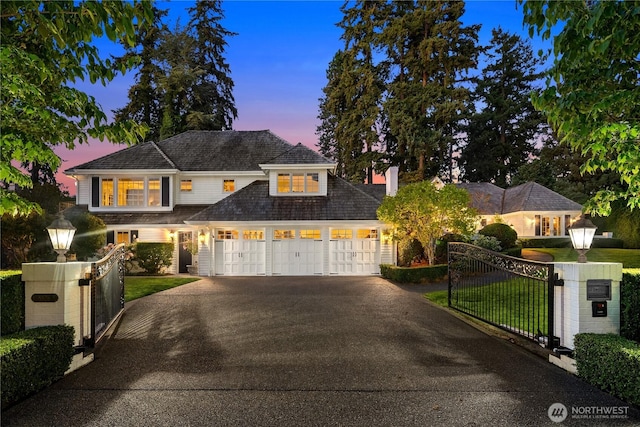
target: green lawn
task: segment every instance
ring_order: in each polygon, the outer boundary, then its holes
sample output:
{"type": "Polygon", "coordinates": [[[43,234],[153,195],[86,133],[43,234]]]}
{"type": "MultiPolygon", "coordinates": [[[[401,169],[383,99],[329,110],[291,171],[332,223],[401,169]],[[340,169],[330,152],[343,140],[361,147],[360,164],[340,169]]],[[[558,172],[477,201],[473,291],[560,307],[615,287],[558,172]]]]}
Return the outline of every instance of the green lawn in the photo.
{"type": "MultiPolygon", "coordinates": [[[[451,301],[458,309],[491,322],[498,325],[505,325],[535,334],[538,330],[546,331],[547,323],[547,299],[545,290],[546,284],[539,282],[535,282],[522,278],[516,278],[509,280],[466,290],[458,293],[458,301],[451,301]]],[[[425,298],[435,303],[446,307],[448,303],[448,291],[444,290],[424,294],[425,298]]]]}
{"type": "Polygon", "coordinates": [[[198,278],[172,277],[147,277],[125,276],[125,301],[127,302],[149,295],[198,280],[198,278]]]}
{"type": "MultiPolygon", "coordinates": [[[[587,258],[589,262],[618,262],[622,263],[625,269],[636,269],[640,268],[640,249],[627,249],[605,248],[595,248],[588,251],[587,258]]],[[[529,248],[532,250],[552,255],[555,262],[570,262],[577,261],[578,254],[573,248],[529,248]]]]}

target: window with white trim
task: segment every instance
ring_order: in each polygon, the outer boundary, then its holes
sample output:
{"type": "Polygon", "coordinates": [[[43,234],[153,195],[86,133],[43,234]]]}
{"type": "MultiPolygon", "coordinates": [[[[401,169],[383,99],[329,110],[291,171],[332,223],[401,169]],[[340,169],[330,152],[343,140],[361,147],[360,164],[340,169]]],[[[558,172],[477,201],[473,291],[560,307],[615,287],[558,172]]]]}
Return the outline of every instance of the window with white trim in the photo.
{"type": "MultiPolygon", "coordinates": [[[[98,202],[100,207],[156,207],[163,206],[162,189],[161,179],[154,177],[150,178],[136,177],[119,177],[117,178],[103,178],[99,180],[99,198],[93,206],[98,206],[98,202]]],[[[168,204],[163,205],[168,207],[168,204]]]]}
{"type": "Polygon", "coordinates": [[[296,233],[295,230],[274,230],[274,240],[292,239],[296,239],[295,238],[296,233]]]}
{"type": "Polygon", "coordinates": [[[223,192],[227,193],[236,191],[235,190],[235,180],[231,179],[226,179],[228,180],[223,180],[223,192]]]}
{"type": "Polygon", "coordinates": [[[319,173],[314,172],[312,173],[279,173],[277,179],[277,189],[278,193],[319,193],[320,189],[319,182],[319,173]]]}

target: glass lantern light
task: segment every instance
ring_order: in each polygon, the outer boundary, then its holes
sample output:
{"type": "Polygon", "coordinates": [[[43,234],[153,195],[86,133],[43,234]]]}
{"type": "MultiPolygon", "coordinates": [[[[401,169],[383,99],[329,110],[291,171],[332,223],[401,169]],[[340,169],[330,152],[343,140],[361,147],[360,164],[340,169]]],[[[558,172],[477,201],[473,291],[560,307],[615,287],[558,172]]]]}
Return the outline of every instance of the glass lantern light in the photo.
{"type": "Polygon", "coordinates": [[[583,215],[569,227],[569,232],[574,249],[579,253],[578,262],[580,263],[586,263],[587,261],[586,255],[592,244],[597,227],[590,221],[591,220],[583,215]]]}
{"type": "Polygon", "coordinates": [[[76,229],[67,219],[66,220],[61,212],[53,222],[47,229],[54,251],[58,253],[57,262],[66,262],[65,254],[69,249],[73,239],[76,229]]]}

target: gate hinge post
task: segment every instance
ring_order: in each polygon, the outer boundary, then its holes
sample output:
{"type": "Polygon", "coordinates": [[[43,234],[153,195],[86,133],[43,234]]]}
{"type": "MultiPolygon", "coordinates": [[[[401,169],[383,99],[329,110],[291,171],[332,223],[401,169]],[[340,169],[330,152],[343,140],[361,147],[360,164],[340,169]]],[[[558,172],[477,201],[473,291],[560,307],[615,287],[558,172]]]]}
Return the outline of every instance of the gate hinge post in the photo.
{"type": "Polygon", "coordinates": [[[556,286],[560,286],[558,287],[564,286],[564,279],[559,278],[558,273],[554,273],[553,285],[556,286]]]}

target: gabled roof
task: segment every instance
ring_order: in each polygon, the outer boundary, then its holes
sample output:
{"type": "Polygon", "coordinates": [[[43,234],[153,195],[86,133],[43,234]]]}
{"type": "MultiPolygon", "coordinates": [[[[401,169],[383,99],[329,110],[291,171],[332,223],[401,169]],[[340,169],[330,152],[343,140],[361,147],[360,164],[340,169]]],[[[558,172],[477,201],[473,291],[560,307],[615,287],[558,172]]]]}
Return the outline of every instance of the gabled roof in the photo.
{"type": "MultiPolygon", "coordinates": [[[[152,224],[169,225],[183,224],[185,220],[206,208],[208,205],[176,205],[171,212],[92,212],[92,215],[102,219],[107,225],[140,225],[140,226],[152,224]]],[[[75,205],[71,210],[75,211],[88,212],[88,205],[75,205]]],[[[69,216],[73,215],[69,209],[69,216]]]]}
{"type": "Polygon", "coordinates": [[[465,188],[470,194],[472,207],[476,208],[481,215],[493,215],[524,211],[579,211],[583,209],[581,205],[535,182],[529,182],[506,190],[489,183],[458,183],[458,187],[465,188]]]}
{"type": "Polygon", "coordinates": [[[259,165],[268,163],[293,164],[331,164],[331,162],[309,148],[300,144],[294,146],[266,129],[258,131],[188,131],[156,143],[150,142],[133,146],[77,166],[66,171],[71,173],[75,171],[111,169],[119,170],[130,169],[177,169],[181,171],[257,171],[261,170],[259,165]]]}
{"type": "Polygon", "coordinates": [[[269,181],[256,181],[188,219],[187,222],[210,221],[277,221],[336,220],[377,220],[376,212],[380,202],[339,177],[328,175],[328,196],[269,196],[269,181]]]}
{"type": "Polygon", "coordinates": [[[296,146],[266,162],[263,164],[277,164],[281,165],[300,164],[323,164],[332,165],[334,163],[312,150],[304,146],[300,142],[296,146]]]}

